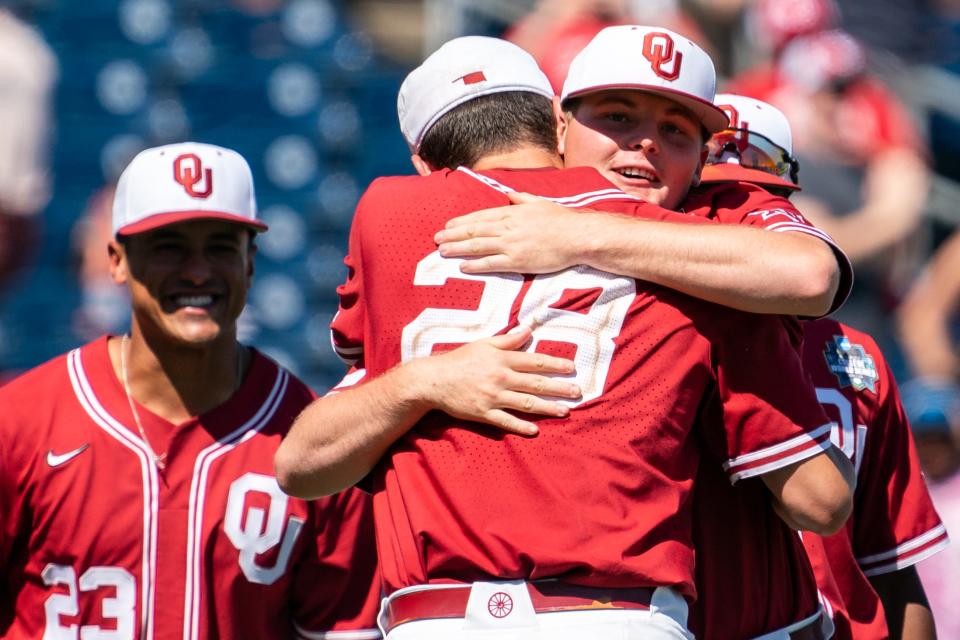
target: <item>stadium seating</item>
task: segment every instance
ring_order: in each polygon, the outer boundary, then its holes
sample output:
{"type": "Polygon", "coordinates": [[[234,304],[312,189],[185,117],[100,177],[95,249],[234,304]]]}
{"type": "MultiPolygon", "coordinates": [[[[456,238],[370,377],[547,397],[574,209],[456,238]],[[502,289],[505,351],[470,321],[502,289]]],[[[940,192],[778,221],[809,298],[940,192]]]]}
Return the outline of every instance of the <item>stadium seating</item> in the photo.
{"type": "Polygon", "coordinates": [[[55,130],[51,164],[55,179],[54,196],[44,215],[43,245],[35,263],[0,300],[0,364],[4,370],[24,370],[85,341],[91,329],[123,331],[127,314],[122,297],[100,289],[84,290],[76,275],[75,226],[93,192],[114,180],[133,154],[148,146],[190,139],[233,147],[245,155],[253,168],[260,207],[272,231],[262,239],[254,287],[241,324],[242,338],[284,362],[321,393],[339,379],[344,369],[331,350],[327,326],[337,306],[334,289],[346,273],[342,264],[353,207],[366,185],[376,176],[411,171],[392,107],[404,71],[377,55],[369,39],[346,22],[341,2],[332,0],[293,0],[254,16],[242,8],[257,3],[204,0],[88,0],[77,2],[21,2],[20,11],[45,36],[59,58],[60,76],[55,102],[55,130]]]}

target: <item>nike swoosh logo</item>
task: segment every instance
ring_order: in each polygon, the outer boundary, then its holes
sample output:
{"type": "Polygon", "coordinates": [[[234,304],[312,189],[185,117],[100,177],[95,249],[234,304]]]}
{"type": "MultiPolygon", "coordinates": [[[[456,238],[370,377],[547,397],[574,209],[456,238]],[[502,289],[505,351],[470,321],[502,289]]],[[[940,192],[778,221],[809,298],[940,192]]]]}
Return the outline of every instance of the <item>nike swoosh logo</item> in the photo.
{"type": "Polygon", "coordinates": [[[46,457],[47,464],[51,467],[57,467],[71,460],[83,452],[89,447],[89,442],[74,450],[61,454],[54,454],[52,450],[48,450],[46,457]]]}

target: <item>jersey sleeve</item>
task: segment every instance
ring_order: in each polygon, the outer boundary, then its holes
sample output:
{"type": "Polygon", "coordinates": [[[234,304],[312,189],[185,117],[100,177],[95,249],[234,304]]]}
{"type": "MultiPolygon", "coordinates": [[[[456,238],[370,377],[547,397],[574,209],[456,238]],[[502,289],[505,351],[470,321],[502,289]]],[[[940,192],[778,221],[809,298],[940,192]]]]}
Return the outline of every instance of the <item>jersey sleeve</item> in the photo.
{"type": "Polygon", "coordinates": [[[381,638],[376,623],[381,594],[375,547],[371,498],[354,488],[314,502],[315,536],[310,542],[309,551],[297,568],[293,588],[295,629],[299,638],[334,640],[363,640],[381,638]]]}
{"type": "Polygon", "coordinates": [[[803,370],[799,355],[791,345],[788,334],[777,316],[730,313],[732,321],[715,323],[712,328],[713,355],[717,388],[715,407],[719,414],[704,422],[723,433],[708,434],[708,442],[720,443],[721,451],[716,451],[731,482],[762,475],[819,454],[830,446],[831,423],[817,401],[815,389],[803,370]]]}
{"type": "Polygon", "coordinates": [[[331,388],[327,395],[339,392],[356,387],[360,386],[368,381],[366,377],[367,371],[366,369],[355,365],[350,368],[344,376],[335,386],[331,388]]]}
{"type": "MultiPolygon", "coordinates": [[[[22,431],[23,421],[19,410],[15,409],[18,395],[12,388],[18,383],[14,382],[7,385],[4,393],[0,393],[0,406],[5,406],[4,415],[0,417],[0,635],[14,614],[14,594],[10,593],[7,577],[16,575],[18,566],[24,561],[20,556],[23,552],[24,536],[30,532],[32,524],[24,488],[32,466],[26,449],[35,445],[22,431]]],[[[28,406],[20,402],[18,406],[28,406]]]]}
{"type": "Polygon", "coordinates": [[[760,190],[759,194],[754,193],[748,201],[748,206],[744,207],[737,213],[725,211],[722,207],[718,208],[721,222],[736,222],[780,233],[800,233],[818,238],[827,243],[835,256],[840,274],[840,281],[837,287],[837,292],[827,314],[833,313],[845,302],[853,288],[853,264],[837,243],[825,232],[820,230],[800,213],[789,200],[760,190]]]}
{"type": "Polygon", "coordinates": [[[365,312],[361,301],[361,282],[355,260],[353,255],[346,255],[344,262],[348,268],[348,279],[336,289],[339,298],[338,309],[331,323],[331,341],[334,351],[341,360],[348,365],[353,365],[361,361],[363,357],[363,348],[362,331],[364,324],[365,312]]]}
{"type": "Polygon", "coordinates": [[[935,554],[948,544],[948,535],[935,509],[920,468],[914,442],[892,373],[877,349],[872,349],[880,377],[877,411],[868,425],[868,438],[855,496],[852,546],[858,563],[866,576],[893,572],[912,565],[935,554]]]}
{"type": "MultiPolygon", "coordinates": [[[[16,506],[16,485],[12,477],[13,471],[6,445],[6,438],[0,438],[0,575],[8,576],[13,544],[20,524],[16,506]]],[[[0,621],[4,620],[11,612],[7,610],[10,599],[5,592],[5,586],[0,582],[0,621]]]]}
{"type": "MultiPolygon", "coordinates": [[[[0,424],[0,477],[0,576],[6,576],[11,563],[17,537],[24,527],[23,516],[21,479],[18,477],[29,468],[29,464],[15,460],[15,440],[9,436],[17,429],[7,430],[14,425],[8,411],[0,424]]],[[[0,579],[0,610],[4,601],[3,596],[3,581],[0,579]]],[[[11,401],[10,393],[2,396],[5,402],[11,401]]]]}
{"type": "Polygon", "coordinates": [[[365,300],[363,294],[362,249],[360,240],[362,227],[368,217],[364,212],[368,210],[375,197],[371,195],[377,185],[376,180],[361,199],[357,206],[350,232],[348,254],[343,260],[348,269],[347,280],[337,288],[338,300],[338,309],[331,323],[331,340],[335,353],[349,366],[355,365],[363,361],[363,339],[366,320],[365,300]]]}

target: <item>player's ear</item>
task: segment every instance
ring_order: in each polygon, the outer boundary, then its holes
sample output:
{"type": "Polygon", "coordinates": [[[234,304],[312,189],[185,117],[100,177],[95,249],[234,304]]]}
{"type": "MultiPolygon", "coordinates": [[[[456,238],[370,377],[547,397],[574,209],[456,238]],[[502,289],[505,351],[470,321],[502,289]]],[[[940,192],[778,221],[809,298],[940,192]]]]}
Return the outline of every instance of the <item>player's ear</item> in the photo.
{"type": "Polygon", "coordinates": [[[420,157],[418,153],[411,155],[411,160],[417,172],[421,176],[428,176],[433,170],[428,163],[420,157]]]}
{"type": "Polygon", "coordinates": [[[553,101],[553,109],[557,131],[558,149],[558,153],[562,156],[565,152],[565,136],[567,129],[567,115],[564,111],[561,105],[559,96],[554,96],[553,101]]]}
{"type": "Polygon", "coordinates": [[[255,271],[255,256],[258,250],[258,247],[255,241],[255,236],[251,236],[247,249],[247,266],[246,273],[247,285],[248,289],[252,285],[252,281],[255,271]]]}
{"type": "Polygon", "coordinates": [[[701,179],[701,173],[705,165],[708,155],[708,148],[705,144],[702,148],[699,161],[691,183],[691,187],[699,186],[701,179]]]}
{"type": "Polygon", "coordinates": [[[111,277],[116,284],[125,284],[127,280],[127,274],[128,266],[126,258],[126,253],[124,245],[115,238],[110,240],[107,247],[109,260],[111,277]]]}

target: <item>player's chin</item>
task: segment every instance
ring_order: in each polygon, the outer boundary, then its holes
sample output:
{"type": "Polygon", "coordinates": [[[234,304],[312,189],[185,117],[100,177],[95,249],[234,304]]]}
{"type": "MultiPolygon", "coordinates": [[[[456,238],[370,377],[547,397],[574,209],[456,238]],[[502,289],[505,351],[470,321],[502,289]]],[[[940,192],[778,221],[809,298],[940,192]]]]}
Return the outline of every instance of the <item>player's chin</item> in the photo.
{"type": "Polygon", "coordinates": [[[185,346],[200,348],[214,344],[225,334],[223,323],[219,322],[213,318],[195,318],[178,319],[169,328],[168,334],[173,341],[185,346]]]}
{"type": "Polygon", "coordinates": [[[655,187],[647,185],[637,185],[634,181],[626,180],[622,180],[615,183],[621,190],[630,195],[652,204],[664,206],[662,203],[667,199],[667,190],[663,187],[655,187]]]}

